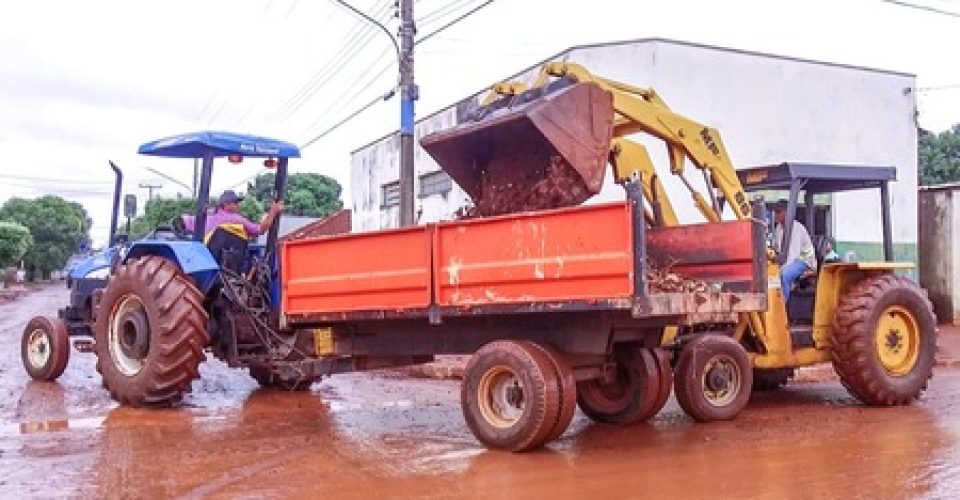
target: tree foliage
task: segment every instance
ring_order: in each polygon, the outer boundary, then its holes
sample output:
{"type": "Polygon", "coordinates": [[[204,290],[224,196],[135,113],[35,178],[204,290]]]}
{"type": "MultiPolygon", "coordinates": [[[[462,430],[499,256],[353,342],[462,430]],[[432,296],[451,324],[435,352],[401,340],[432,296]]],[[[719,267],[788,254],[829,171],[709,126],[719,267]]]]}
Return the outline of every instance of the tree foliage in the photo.
{"type": "MultiPolygon", "coordinates": [[[[326,217],[342,209],[343,203],[341,199],[342,189],[336,180],[327,176],[315,173],[294,173],[289,176],[285,196],[285,213],[295,215],[315,217],[326,217]]],[[[275,179],[275,174],[271,172],[257,176],[254,181],[248,184],[248,193],[266,206],[274,202],[273,190],[275,179]]]]}
{"type": "Polygon", "coordinates": [[[927,185],[960,181],[960,124],[956,124],[949,130],[936,134],[925,131],[920,131],[919,142],[919,160],[921,172],[920,184],[927,185]]]}
{"type": "Polygon", "coordinates": [[[239,208],[240,210],[240,214],[249,220],[255,222],[259,222],[265,213],[264,204],[252,196],[246,196],[240,204],[239,208]]]}
{"type": "Polygon", "coordinates": [[[49,275],[50,271],[62,268],[70,256],[82,246],[88,246],[90,242],[89,233],[92,222],[81,205],[56,196],[50,195],[31,200],[19,198],[12,198],[6,201],[0,209],[0,220],[14,221],[28,228],[34,243],[22,257],[31,279],[49,275]]]}
{"type": "Polygon", "coordinates": [[[21,224],[11,221],[0,221],[0,268],[17,265],[29,249],[33,243],[33,239],[28,228],[21,224]]]}
{"type": "Polygon", "coordinates": [[[170,227],[171,223],[175,217],[185,214],[194,214],[196,210],[196,201],[192,198],[167,198],[157,197],[147,201],[143,214],[134,219],[131,225],[131,239],[140,239],[158,227],[170,227]]]}

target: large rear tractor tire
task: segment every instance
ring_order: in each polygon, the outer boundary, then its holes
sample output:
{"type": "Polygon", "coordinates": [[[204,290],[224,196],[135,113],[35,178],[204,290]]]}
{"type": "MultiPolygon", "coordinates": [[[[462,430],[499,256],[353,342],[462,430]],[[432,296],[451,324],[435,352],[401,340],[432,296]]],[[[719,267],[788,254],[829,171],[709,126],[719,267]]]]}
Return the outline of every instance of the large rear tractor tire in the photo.
{"type": "Polygon", "coordinates": [[[29,321],[25,327],[22,337],[21,346],[21,357],[23,365],[28,374],[35,380],[44,381],[52,381],[57,379],[64,371],[68,363],[70,347],[68,333],[64,323],[61,319],[45,316],[36,316],[29,321]]]}
{"type": "Polygon", "coordinates": [[[694,338],[682,349],[676,371],[675,391],[678,402],[684,411],[696,421],[703,422],[730,420],[736,417],[749,401],[753,382],[753,373],[749,357],[745,349],[732,338],[720,335],[704,334],[694,338]]]}
{"type": "Polygon", "coordinates": [[[591,419],[598,422],[620,425],[631,424],[647,420],[657,414],[667,402],[671,390],[672,374],[668,354],[658,349],[637,348],[618,352],[615,357],[615,379],[607,381],[597,379],[580,382],[577,391],[579,408],[591,419]]]}
{"type": "Polygon", "coordinates": [[[478,440],[488,447],[518,452],[533,449],[542,445],[555,429],[561,413],[560,388],[554,367],[541,350],[528,342],[510,341],[494,341],[483,346],[472,356],[466,368],[461,390],[461,405],[466,423],[478,440]]]}
{"type": "Polygon", "coordinates": [[[889,406],[908,404],[918,398],[925,389],[932,374],[936,351],[936,320],[931,304],[922,288],[907,277],[887,274],[865,278],[849,289],[840,300],[835,314],[833,365],[843,384],[851,394],[868,405],[889,406]]]}
{"type": "Polygon", "coordinates": [[[156,256],[146,256],[118,266],[105,288],[97,310],[94,331],[97,368],[110,395],[120,403],[135,406],[161,406],[176,403],[193,380],[199,377],[198,365],[205,359],[203,350],[210,340],[206,328],[207,314],[202,305],[203,298],[200,292],[172,261],[156,256]]]}

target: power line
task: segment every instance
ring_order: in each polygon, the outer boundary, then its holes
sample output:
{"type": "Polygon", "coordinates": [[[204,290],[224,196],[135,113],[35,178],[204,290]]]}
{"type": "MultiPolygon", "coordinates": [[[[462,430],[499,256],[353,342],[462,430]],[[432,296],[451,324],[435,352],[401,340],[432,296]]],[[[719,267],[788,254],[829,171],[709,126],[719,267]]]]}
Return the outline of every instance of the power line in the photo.
{"type": "Polygon", "coordinates": [[[921,87],[917,88],[917,92],[919,93],[937,91],[943,90],[960,89],[960,82],[955,84],[948,84],[936,86],[926,87],[921,87]]]}
{"type": "MultiPolygon", "coordinates": [[[[388,100],[395,95],[395,88],[388,92],[388,93],[369,102],[356,110],[300,146],[300,150],[305,149],[315,143],[341,126],[350,121],[370,108],[378,102],[388,100]]],[[[486,1],[454,19],[435,30],[415,41],[414,45],[421,43],[441,33],[494,2],[496,0],[486,0],[486,1]]]]}
{"type": "Polygon", "coordinates": [[[879,0],[882,2],[900,6],[903,7],[935,13],[952,17],[960,18],[960,13],[944,10],[934,7],[912,3],[900,0],[879,0]]]}
{"type": "Polygon", "coordinates": [[[435,36],[470,16],[494,2],[496,0],[486,0],[486,1],[454,19],[439,28],[416,40],[415,45],[423,42],[435,36]]]}

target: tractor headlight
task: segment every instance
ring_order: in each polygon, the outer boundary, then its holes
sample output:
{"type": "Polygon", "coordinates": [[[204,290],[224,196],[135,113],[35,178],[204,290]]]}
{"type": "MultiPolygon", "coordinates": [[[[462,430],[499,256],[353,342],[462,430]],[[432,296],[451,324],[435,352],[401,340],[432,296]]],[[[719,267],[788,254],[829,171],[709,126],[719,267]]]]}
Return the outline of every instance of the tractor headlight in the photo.
{"type": "Polygon", "coordinates": [[[88,273],[83,277],[86,279],[106,279],[109,275],[110,271],[110,267],[102,267],[88,273]]]}

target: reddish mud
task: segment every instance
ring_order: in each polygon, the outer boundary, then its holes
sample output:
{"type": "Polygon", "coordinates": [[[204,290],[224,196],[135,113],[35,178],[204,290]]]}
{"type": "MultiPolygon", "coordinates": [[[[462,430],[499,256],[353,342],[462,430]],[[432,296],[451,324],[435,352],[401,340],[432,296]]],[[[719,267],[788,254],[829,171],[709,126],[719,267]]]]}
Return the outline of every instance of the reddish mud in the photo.
{"type": "Polygon", "coordinates": [[[826,371],[807,371],[784,391],[758,394],[735,422],[695,424],[672,402],[650,423],[625,428],[594,424],[578,413],[569,431],[542,451],[522,455],[487,451],[477,444],[460,418],[458,382],[426,379],[406,380],[375,374],[339,375],[316,385],[307,393],[259,391],[246,374],[209,361],[182,408],[163,410],[141,410],[116,407],[101,387],[90,355],[75,355],[60,383],[29,383],[19,363],[19,328],[35,311],[51,311],[67,297],[59,290],[44,290],[23,298],[18,305],[0,305],[0,339],[8,346],[0,355],[0,491],[5,498],[109,497],[246,498],[623,498],[958,498],[960,490],[960,369],[939,368],[928,392],[917,405],[894,408],[867,408],[855,402],[826,371]]]}
{"type": "Polygon", "coordinates": [[[520,168],[512,165],[513,161],[523,165],[511,156],[501,161],[511,161],[511,167],[491,166],[489,170],[501,172],[501,175],[484,177],[481,186],[481,195],[474,200],[474,205],[458,218],[465,219],[531,211],[545,210],[578,205],[591,196],[580,176],[561,156],[551,156],[548,165],[530,170],[520,168]]]}

